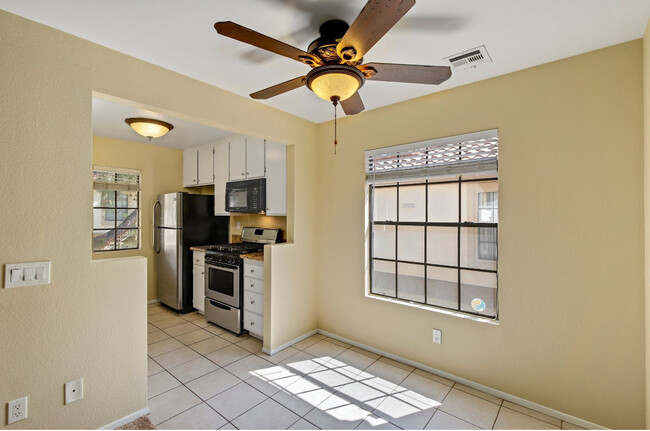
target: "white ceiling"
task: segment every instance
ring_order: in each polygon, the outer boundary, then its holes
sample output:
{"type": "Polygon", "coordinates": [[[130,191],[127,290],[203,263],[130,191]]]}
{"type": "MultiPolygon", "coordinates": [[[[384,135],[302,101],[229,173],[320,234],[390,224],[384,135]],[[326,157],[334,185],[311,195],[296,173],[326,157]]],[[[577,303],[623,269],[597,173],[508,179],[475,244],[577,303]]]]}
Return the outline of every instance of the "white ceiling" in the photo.
{"type": "Polygon", "coordinates": [[[184,149],[216,141],[224,137],[233,135],[233,132],[218,129],[162,114],[154,110],[143,109],[129,105],[106,100],[94,96],[92,101],[93,135],[102,136],[129,141],[146,143],[173,148],[184,149]],[[167,135],[151,140],[138,134],[129,126],[125,122],[125,118],[144,117],[165,121],[175,126],[167,135]]]}
{"type": "MultiPolygon", "coordinates": [[[[305,74],[310,68],[298,62],[272,54],[217,34],[213,27],[214,22],[230,20],[302,49],[318,36],[318,26],[327,19],[338,18],[351,23],[365,4],[366,0],[194,0],[187,2],[175,0],[122,0],[100,1],[76,0],[0,0],[0,8],[244,96],[264,88],[305,74]]],[[[404,18],[365,56],[365,62],[382,62],[443,65],[443,57],[485,44],[493,62],[476,69],[455,72],[448,81],[439,86],[368,81],[359,92],[368,110],[642,37],[650,15],[650,0],[419,0],[404,18]]],[[[317,123],[333,119],[332,105],[318,98],[306,88],[301,88],[261,102],[317,123]]]]}

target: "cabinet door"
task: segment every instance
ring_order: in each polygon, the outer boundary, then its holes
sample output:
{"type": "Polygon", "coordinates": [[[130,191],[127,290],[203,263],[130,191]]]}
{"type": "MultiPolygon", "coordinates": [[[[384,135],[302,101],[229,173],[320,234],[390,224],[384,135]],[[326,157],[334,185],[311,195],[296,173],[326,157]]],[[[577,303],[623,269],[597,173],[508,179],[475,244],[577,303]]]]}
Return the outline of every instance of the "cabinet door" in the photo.
{"type": "Polygon", "coordinates": [[[193,307],[200,311],[203,315],[204,311],[204,301],[205,297],[204,286],[204,265],[193,265],[193,307]]]}
{"type": "Polygon", "coordinates": [[[283,216],[287,214],[286,205],[286,196],[287,192],[286,187],[286,146],[277,143],[266,141],[266,215],[273,216],[283,216]]]}
{"type": "Polygon", "coordinates": [[[215,204],[214,213],[217,216],[228,216],[230,213],[225,211],[225,202],[226,194],[225,192],[226,184],[229,179],[229,143],[227,140],[215,143],[214,164],[214,206],[215,204]]]}
{"type": "Polygon", "coordinates": [[[198,180],[198,152],[196,147],[190,148],[183,151],[183,183],[185,187],[190,187],[197,186],[198,180]]]}
{"type": "Polygon", "coordinates": [[[239,135],[232,137],[229,141],[229,167],[230,173],[229,177],[230,181],[234,181],[246,179],[246,137],[239,135]]]}
{"type": "Polygon", "coordinates": [[[208,144],[198,147],[198,185],[210,185],[214,183],[214,167],[213,162],[214,144],[208,144]]]}
{"type": "Polygon", "coordinates": [[[265,176],[265,139],[246,137],[246,170],[247,178],[261,178],[265,176]]]}

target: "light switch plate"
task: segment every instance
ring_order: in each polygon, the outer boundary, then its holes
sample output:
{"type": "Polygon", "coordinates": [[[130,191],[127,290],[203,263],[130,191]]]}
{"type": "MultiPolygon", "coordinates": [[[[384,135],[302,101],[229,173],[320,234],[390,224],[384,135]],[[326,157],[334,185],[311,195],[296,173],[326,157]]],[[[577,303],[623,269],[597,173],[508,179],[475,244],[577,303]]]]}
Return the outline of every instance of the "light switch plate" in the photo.
{"type": "Polygon", "coordinates": [[[433,343],[440,344],[441,344],[441,339],[442,331],[438,329],[433,329],[433,343]]]}
{"type": "Polygon", "coordinates": [[[83,398],[83,378],[81,378],[76,380],[65,383],[65,403],[66,405],[79,400],[83,398]]]}
{"type": "Polygon", "coordinates": [[[50,284],[50,261],[45,261],[43,262],[36,262],[12,264],[5,264],[5,279],[4,288],[12,288],[33,285],[50,284]]]}

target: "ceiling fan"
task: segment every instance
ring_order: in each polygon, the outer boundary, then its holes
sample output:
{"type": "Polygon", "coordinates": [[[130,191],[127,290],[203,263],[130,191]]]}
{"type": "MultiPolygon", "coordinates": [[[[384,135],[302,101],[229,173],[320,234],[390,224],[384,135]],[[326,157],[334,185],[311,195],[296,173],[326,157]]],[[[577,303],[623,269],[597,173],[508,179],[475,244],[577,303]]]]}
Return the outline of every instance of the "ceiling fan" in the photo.
{"type": "Polygon", "coordinates": [[[363,56],[415,5],[415,0],[369,0],[351,26],[340,20],[329,20],[322,24],[319,30],[320,36],[311,43],[306,51],[302,50],[230,21],[214,23],[215,30],[220,34],[283,56],[305,63],[312,68],[307,74],[250,94],[253,99],[267,99],[305,85],[322,99],[333,102],[335,106],[340,102],[346,115],[357,114],[365,109],[357,90],[363,85],[366,80],[429,84],[437,85],[447,80],[451,75],[451,68],[446,66],[435,66],[380,63],[363,63],[363,56]]]}

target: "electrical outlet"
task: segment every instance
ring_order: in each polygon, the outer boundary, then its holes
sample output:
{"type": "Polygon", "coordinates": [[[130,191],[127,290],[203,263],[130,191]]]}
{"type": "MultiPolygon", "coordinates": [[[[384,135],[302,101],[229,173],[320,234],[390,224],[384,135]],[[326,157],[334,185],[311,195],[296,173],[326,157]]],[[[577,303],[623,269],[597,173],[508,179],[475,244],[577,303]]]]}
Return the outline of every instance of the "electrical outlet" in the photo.
{"type": "Polygon", "coordinates": [[[8,402],[8,416],[7,414],[8,421],[8,425],[27,418],[27,397],[25,397],[12,401],[8,402]]]}
{"type": "Polygon", "coordinates": [[[81,378],[76,380],[65,383],[65,403],[66,405],[79,400],[83,398],[83,378],[81,378]]]}
{"type": "Polygon", "coordinates": [[[441,344],[441,341],[442,331],[438,329],[433,329],[433,343],[440,344],[441,344]]]}

